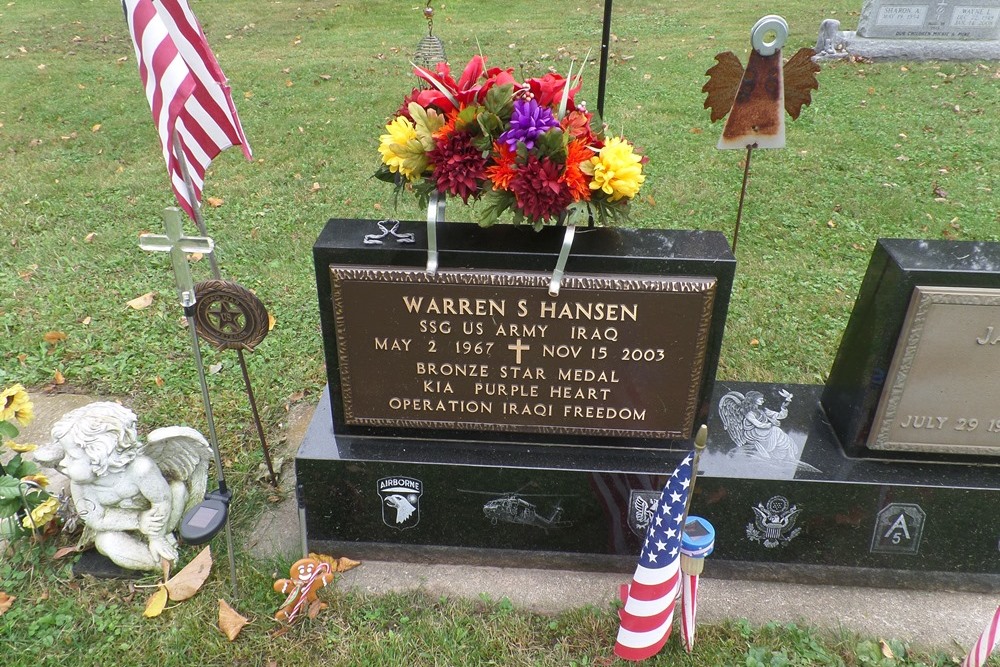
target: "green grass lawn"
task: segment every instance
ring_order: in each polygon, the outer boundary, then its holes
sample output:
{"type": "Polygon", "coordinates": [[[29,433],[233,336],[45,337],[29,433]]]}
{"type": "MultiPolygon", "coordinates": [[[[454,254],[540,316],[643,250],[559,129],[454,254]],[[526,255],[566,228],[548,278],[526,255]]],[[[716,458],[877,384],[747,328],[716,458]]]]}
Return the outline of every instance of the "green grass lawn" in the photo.
{"type": "MultiPolygon", "coordinates": [[[[0,387],[13,383],[122,398],[138,412],[144,428],[200,420],[200,395],[168,261],[138,249],[138,234],[161,230],[160,211],[174,202],[119,4],[114,0],[13,0],[0,6],[0,387]],[[134,311],[125,302],[152,290],[152,306],[134,311]]],[[[821,383],[831,363],[874,244],[880,236],[1000,240],[998,200],[1000,68],[997,63],[840,63],[825,65],[812,103],[788,129],[788,148],[755,153],[737,258],[739,262],[720,368],[720,379],[821,383]]],[[[224,275],[255,291],[277,320],[273,332],[248,359],[263,418],[274,435],[291,402],[314,401],[325,380],[310,248],[327,218],[419,218],[422,212],[408,199],[394,209],[391,188],[373,179],[384,122],[415,84],[408,62],[425,29],[421,4],[379,0],[191,0],[233,88],[235,100],[255,157],[250,164],[234,149],[216,159],[206,178],[205,195],[223,203],[204,212],[224,275]]],[[[205,630],[216,605],[211,591],[153,623],[140,619],[141,597],[118,585],[67,582],[58,565],[37,548],[0,566],[0,586],[23,599],[0,619],[0,652],[19,664],[97,664],[132,649],[150,663],[186,662],[185,646],[205,664],[447,664],[467,649],[478,664],[600,664],[608,660],[615,624],[609,609],[587,610],[550,620],[523,614],[500,602],[465,603],[392,596],[376,600],[331,596],[331,611],[282,637],[271,638],[271,569],[240,556],[253,593],[243,606],[257,619],[234,646],[205,630]]],[[[785,51],[813,45],[821,21],[832,16],[853,29],[861,0],[712,3],[659,3],[619,0],[615,8],[605,115],[608,123],[641,146],[650,159],[645,185],[633,208],[633,225],[732,232],[744,155],[714,148],[722,127],[710,124],[700,90],[715,53],[733,49],[745,62],[750,27],[761,15],[778,11],[793,31],[785,51]]],[[[493,65],[514,67],[517,78],[557,70],[599,49],[603,3],[451,2],[437,3],[435,28],[456,68],[481,50],[493,65]]],[[[803,629],[753,629],[738,624],[709,630],[693,660],[673,650],[654,664],[878,664],[887,658],[868,639],[819,637],[803,629]]],[[[234,355],[204,351],[207,365],[222,365],[209,379],[224,452],[233,480],[251,501],[235,519],[243,532],[268,496],[251,478],[260,458],[234,355]]],[[[597,62],[588,65],[582,96],[596,108],[597,62]]],[[[472,220],[463,206],[448,206],[448,220],[472,220]]],[[[943,664],[944,656],[917,655],[912,663],[943,664]]],[[[204,261],[195,265],[197,280],[210,275],[204,261]]],[[[375,225],[359,221],[359,236],[375,225]]]]}

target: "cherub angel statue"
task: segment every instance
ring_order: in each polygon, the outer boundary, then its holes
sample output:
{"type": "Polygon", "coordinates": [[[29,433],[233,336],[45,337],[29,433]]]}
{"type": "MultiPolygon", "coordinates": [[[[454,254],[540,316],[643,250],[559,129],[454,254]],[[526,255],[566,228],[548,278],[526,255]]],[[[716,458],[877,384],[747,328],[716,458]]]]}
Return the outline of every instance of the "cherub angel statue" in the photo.
{"type": "Polygon", "coordinates": [[[55,467],[69,477],[71,497],[84,523],[83,546],[94,544],[98,551],[123,568],[139,570],[160,570],[164,560],[173,563],[177,558],[177,541],[173,534],[186,510],[200,502],[205,496],[208,464],[213,452],[204,437],[194,429],[177,426],[156,429],[149,434],[145,443],[139,442],[136,429],[137,417],[131,410],[113,402],[94,402],[66,413],[52,428],[52,441],[36,451],[36,460],[41,464],[55,467]]]}
{"type": "Polygon", "coordinates": [[[748,391],[745,396],[739,392],[730,391],[719,400],[719,412],[725,429],[742,452],[755,458],[798,462],[800,452],[798,446],[780,427],[780,421],[787,417],[787,410],[793,395],[785,390],[779,390],[784,400],[779,410],[775,411],[764,407],[764,395],[756,391],[748,391]]]}

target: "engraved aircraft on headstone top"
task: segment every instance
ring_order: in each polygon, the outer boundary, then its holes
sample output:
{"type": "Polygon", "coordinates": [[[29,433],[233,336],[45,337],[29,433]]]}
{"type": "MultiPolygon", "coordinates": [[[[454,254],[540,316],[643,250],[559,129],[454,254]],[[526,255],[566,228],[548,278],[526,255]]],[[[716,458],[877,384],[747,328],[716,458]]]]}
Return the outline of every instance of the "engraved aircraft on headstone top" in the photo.
{"type": "Polygon", "coordinates": [[[781,148],[785,146],[784,109],[794,121],[799,116],[802,107],[811,103],[811,90],[819,89],[816,74],[821,68],[811,60],[816,52],[810,48],[802,48],[783,65],[781,49],[788,37],[788,25],[782,17],[770,14],[759,20],[750,32],[752,47],[746,69],[734,53],[727,51],[715,56],[716,64],[705,73],[710,79],[701,90],[708,94],[703,107],[710,110],[712,123],[729,115],[718,145],[718,149],[781,148]]]}

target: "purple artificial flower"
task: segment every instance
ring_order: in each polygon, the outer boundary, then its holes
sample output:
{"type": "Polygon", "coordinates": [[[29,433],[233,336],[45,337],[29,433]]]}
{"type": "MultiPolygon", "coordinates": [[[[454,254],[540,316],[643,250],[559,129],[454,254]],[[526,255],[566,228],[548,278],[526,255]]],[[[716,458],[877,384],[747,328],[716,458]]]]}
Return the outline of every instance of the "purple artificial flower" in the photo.
{"type": "Polygon", "coordinates": [[[536,100],[515,100],[509,129],[500,135],[499,141],[507,144],[511,151],[516,150],[518,142],[523,142],[528,150],[534,148],[536,138],[551,129],[560,128],[559,124],[548,107],[540,106],[536,100]]]}

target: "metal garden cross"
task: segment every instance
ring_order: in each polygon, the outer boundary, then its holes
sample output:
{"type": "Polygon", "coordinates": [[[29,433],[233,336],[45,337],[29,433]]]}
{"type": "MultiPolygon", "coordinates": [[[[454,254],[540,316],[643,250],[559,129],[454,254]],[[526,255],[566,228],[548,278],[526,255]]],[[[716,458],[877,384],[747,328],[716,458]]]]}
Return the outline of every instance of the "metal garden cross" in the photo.
{"type": "Polygon", "coordinates": [[[187,253],[199,252],[205,254],[211,253],[214,248],[213,239],[206,237],[194,237],[184,236],[180,209],[171,206],[163,211],[166,235],[144,234],[140,236],[140,248],[147,251],[169,252],[181,304],[186,309],[195,304],[196,298],[193,279],[187,259],[187,253]]]}

